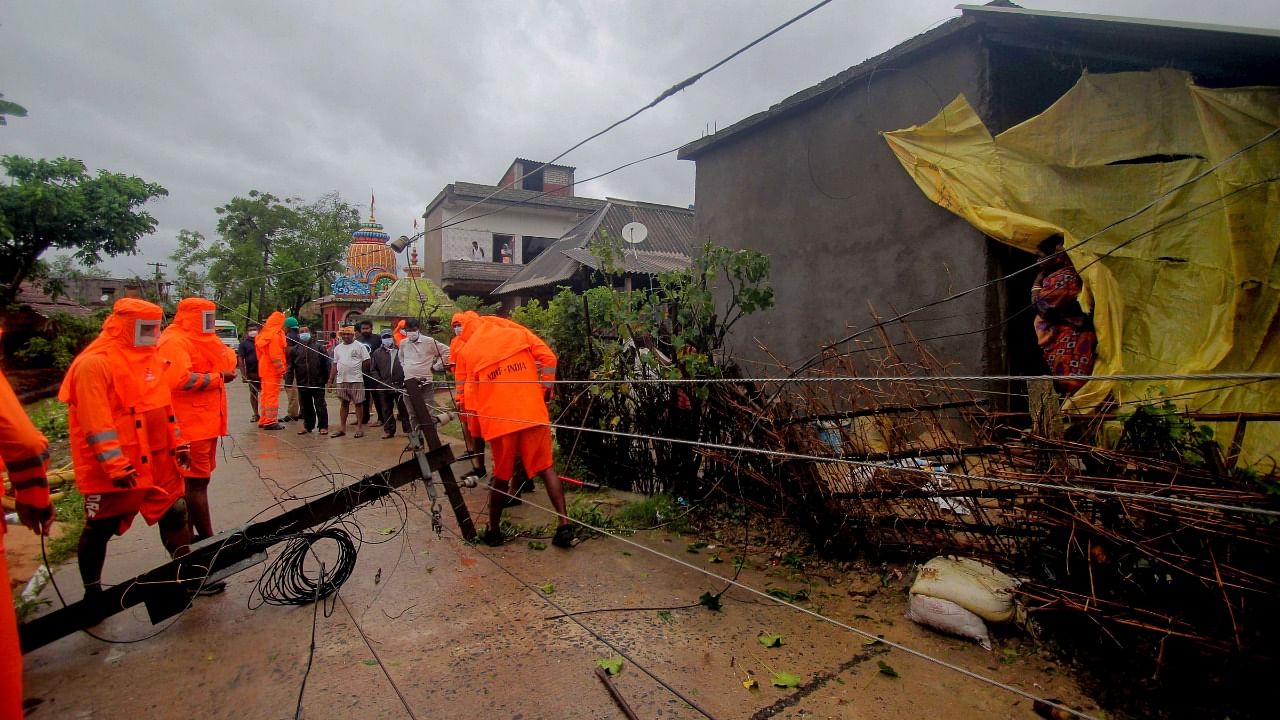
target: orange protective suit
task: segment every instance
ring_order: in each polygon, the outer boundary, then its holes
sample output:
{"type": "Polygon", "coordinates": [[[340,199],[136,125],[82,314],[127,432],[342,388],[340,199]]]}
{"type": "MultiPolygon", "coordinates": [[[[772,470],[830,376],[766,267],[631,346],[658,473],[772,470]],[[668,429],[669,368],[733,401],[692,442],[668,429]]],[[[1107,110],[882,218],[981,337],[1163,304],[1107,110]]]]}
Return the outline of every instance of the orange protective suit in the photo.
{"type": "Polygon", "coordinates": [[[285,315],[277,310],[269,316],[255,340],[255,347],[259,362],[259,372],[261,380],[261,389],[259,395],[259,426],[273,425],[278,421],[279,399],[282,379],[286,369],[286,338],[284,330],[285,315]]]}
{"type": "MultiPolygon", "coordinates": [[[[10,485],[17,502],[37,508],[48,508],[50,501],[46,477],[48,460],[48,442],[41,432],[33,425],[6,379],[0,373],[0,468],[7,468],[10,485]]],[[[11,598],[0,599],[0,720],[19,720],[23,718],[22,701],[22,658],[17,631],[16,616],[11,598]]],[[[7,563],[3,562],[3,531],[0,527],[0,587],[10,588],[7,563]]]]}
{"type": "Polygon", "coordinates": [[[465,407],[478,417],[482,436],[487,440],[538,426],[549,426],[550,420],[546,404],[546,391],[539,381],[554,380],[557,361],[556,355],[542,339],[522,325],[502,318],[476,318],[463,318],[462,349],[465,384],[465,407]]]}
{"type": "Polygon", "coordinates": [[[125,298],[115,302],[112,313],[104,322],[101,334],[72,362],[57,397],[68,405],[69,436],[77,486],[84,499],[87,518],[120,516],[119,534],[126,530],[139,510],[149,524],[154,524],[186,491],[173,451],[184,442],[175,417],[163,364],[154,346],[135,346],[136,326],[145,321],[154,325],[162,321],[161,307],[139,299],[125,298]]]}
{"type": "Polygon", "coordinates": [[[227,399],[223,374],[236,370],[237,360],[235,352],[221,342],[213,330],[213,321],[216,311],[215,303],[206,299],[193,297],[180,300],[173,322],[164,331],[159,340],[158,352],[166,367],[166,377],[171,391],[172,401],[184,438],[192,444],[191,469],[185,473],[187,477],[209,477],[216,465],[216,440],[227,433],[227,399]]]}

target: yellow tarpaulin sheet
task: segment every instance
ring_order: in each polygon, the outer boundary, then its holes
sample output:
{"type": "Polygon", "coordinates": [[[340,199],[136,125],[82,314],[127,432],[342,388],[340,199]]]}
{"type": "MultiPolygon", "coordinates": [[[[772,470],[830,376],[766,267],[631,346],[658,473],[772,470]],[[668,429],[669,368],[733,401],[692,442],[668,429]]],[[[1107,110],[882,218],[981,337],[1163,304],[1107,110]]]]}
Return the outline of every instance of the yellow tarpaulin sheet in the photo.
{"type": "MultiPolygon", "coordinates": [[[[1261,141],[1280,126],[1280,87],[1201,88],[1182,71],[1159,71],[1085,76],[1045,112],[993,137],[962,95],[926,124],[884,134],[890,147],[926,195],[995,239],[1031,252],[1048,235],[1061,232],[1086,285],[1081,304],[1093,314],[1098,336],[1097,375],[1280,371],[1280,270],[1276,264],[1280,236],[1280,135],[1261,141]]],[[[1090,409],[1111,393],[1123,403],[1167,396],[1180,406],[1204,413],[1280,411],[1280,382],[1204,381],[1107,382],[1091,381],[1070,400],[1071,409],[1090,409]]],[[[1243,461],[1251,463],[1280,455],[1280,422],[1251,422],[1245,435],[1243,461]]],[[[1217,438],[1230,442],[1232,423],[1215,423],[1217,438]]]]}

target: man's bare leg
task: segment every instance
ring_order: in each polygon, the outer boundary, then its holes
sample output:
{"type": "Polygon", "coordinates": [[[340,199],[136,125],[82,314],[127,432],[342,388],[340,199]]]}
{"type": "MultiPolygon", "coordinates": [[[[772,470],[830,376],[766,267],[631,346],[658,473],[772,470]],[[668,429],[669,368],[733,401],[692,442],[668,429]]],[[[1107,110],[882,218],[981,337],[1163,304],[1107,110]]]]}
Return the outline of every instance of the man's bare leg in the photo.
{"type": "Polygon", "coordinates": [[[189,522],[195,536],[201,539],[211,537],[213,533],[211,523],[211,517],[208,496],[209,477],[189,477],[185,479],[189,522]]]}

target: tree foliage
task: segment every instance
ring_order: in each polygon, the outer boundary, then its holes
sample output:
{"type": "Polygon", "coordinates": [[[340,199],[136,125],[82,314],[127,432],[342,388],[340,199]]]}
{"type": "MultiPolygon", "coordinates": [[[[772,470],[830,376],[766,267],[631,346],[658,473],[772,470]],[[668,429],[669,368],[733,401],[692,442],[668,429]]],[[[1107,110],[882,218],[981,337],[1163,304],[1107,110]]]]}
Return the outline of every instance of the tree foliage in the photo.
{"type": "Polygon", "coordinates": [[[154,231],[157,220],[139,208],[149,200],[168,195],[163,187],[134,176],[102,170],[92,176],[80,160],[63,157],[55,160],[33,159],[9,154],[0,160],[11,182],[0,186],[0,307],[11,303],[25,280],[44,280],[48,269],[38,258],[50,248],[68,249],[84,265],[96,265],[104,257],[135,253],[140,238],[154,231]]]}
{"type": "MultiPolygon", "coordinates": [[[[659,275],[652,290],[616,291],[621,255],[613,257],[609,238],[603,235],[592,251],[600,261],[602,284],[579,294],[565,287],[545,305],[535,302],[515,310],[511,316],[547,340],[558,355],[557,377],[568,380],[693,379],[723,377],[731,366],[724,354],[724,341],[730,329],[742,317],[772,307],[775,298],[769,283],[769,257],[753,250],[730,250],[706,243],[690,269],[659,275]]],[[[706,385],[608,383],[587,385],[584,389],[568,386],[558,396],[554,413],[564,424],[693,440],[714,438],[716,423],[702,408],[708,392],[706,385]]],[[[616,436],[586,433],[559,442],[574,449],[585,470],[604,482],[644,492],[664,491],[687,495],[696,491],[701,458],[686,445],[652,443],[616,436]]]]}
{"type": "Polygon", "coordinates": [[[498,302],[486,304],[478,297],[470,295],[461,295],[453,301],[459,312],[473,311],[480,315],[496,315],[501,307],[501,302],[498,302]]]}
{"type": "Polygon", "coordinates": [[[275,308],[287,310],[296,316],[304,304],[325,293],[327,283],[341,266],[342,254],[359,222],[359,211],[336,193],[326,194],[308,205],[297,198],[282,198],[255,190],[242,197],[236,197],[217,209],[220,243],[209,243],[201,234],[185,230],[179,233],[177,250],[170,257],[176,262],[180,294],[207,294],[229,306],[242,306],[247,314],[259,320],[275,308]]]}
{"type": "Polygon", "coordinates": [[[6,116],[19,117],[26,117],[27,111],[24,107],[11,101],[4,100],[2,92],[0,95],[0,127],[7,124],[6,116]]]}

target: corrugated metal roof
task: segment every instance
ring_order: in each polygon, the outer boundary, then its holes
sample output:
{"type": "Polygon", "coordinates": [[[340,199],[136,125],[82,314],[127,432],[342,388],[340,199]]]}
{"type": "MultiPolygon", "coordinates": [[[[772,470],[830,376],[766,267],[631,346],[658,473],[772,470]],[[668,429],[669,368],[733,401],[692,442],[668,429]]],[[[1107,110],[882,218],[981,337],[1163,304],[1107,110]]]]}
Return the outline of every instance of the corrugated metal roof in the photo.
{"type": "Polygon", "coordinates": [[[1280,39],[1280,30],[1273,29],[1186,22],[1171,20],[1040,10],[1018,7],[961,4],[956,7],[964,14],[976,13],[992,17],[1001,16],[1015,16],[1096,23],[1124,24],[1155,28],[1244,35],[1252,35],[1280,39]]]}
{"type": "Polygon", "coordinates": [[[636,244],[625,244],[624,269],[628,272],[652,274],[688,266],[692,255],[695,236],[694,212],[684,208],[610,198],[606,205],[578,224],[513,277],[495,290],[493,294],[508,294],[568,282],[583,265],[596,268],[596,261],[590,254],[589,244],[603,227],[611,236],[621,238],[623,226],[632,222],[640,222],[649,230],[645,240],[636,244]]]}
{"type": "MultiPolygon", "coordinates": [[[[637,274],[654,274],[687,268],[691,265],[692,260],[690,256],[684,254],[656,251],[642,251],[626,249],[623,258],[623,268],[625,272],[637,274]]],[[[597,270],[600,262],[588,249],[572,248],[561,251],[565,256],[576,262],[597,270]]]]}

